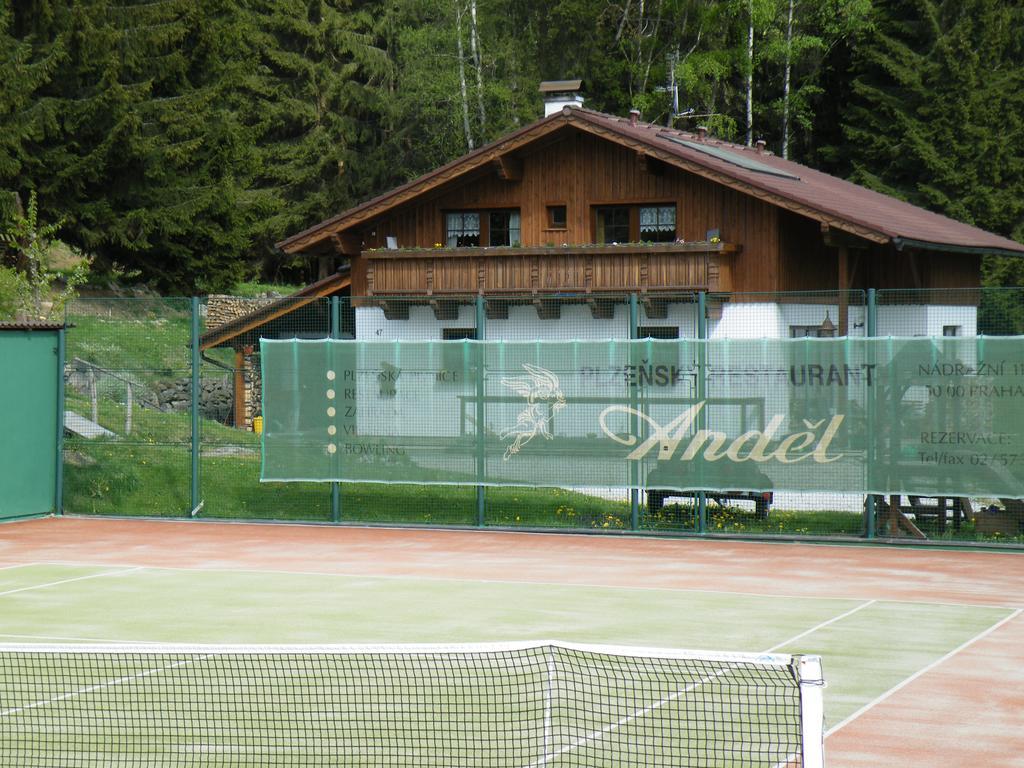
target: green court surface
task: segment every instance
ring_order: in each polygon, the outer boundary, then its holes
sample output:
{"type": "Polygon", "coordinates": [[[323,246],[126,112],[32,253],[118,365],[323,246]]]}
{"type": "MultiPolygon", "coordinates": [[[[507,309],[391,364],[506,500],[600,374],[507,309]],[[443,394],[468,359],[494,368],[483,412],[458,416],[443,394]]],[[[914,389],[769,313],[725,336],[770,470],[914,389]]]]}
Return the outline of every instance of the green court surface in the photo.
{"type": "Polygon", "coordinates": [[[35,564],[0,569],[0,642],[148,642],[252,644],[263,643],[426,643],[543,640],[734,651],[821,654],[828,686],[825,693],[827,727],[833,725],[1008,616],[1011,609],[942,604],[757,596],[730,593],[454,580],[439,578],[391,578],[247,571],[187,570],[35,564]]]}

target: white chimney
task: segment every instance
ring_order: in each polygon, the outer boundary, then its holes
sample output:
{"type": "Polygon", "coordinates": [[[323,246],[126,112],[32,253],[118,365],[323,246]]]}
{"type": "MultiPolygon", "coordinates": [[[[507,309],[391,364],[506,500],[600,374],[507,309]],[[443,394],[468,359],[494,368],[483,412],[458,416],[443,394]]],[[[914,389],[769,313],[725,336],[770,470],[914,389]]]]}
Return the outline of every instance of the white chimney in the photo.
{"type": "Polygon", "coordinates": [[[560,111],[565,107],[582,107],[584,100],[581,92],[583,81],[579,79],[575,80],[547,81],[540,83],[539,91],[543,96],[545,110],[544,114],[545,118],[560,111]]]}

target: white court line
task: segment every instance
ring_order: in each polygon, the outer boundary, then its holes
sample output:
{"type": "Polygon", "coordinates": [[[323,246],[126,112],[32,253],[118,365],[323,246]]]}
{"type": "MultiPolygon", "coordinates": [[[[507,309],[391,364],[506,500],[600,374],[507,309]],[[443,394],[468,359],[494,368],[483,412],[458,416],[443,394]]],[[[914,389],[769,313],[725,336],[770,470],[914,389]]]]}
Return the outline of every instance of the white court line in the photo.
{"type": "Polygon", "coordinates": [[[980,640],[991,634],[1005,624],[1024,613],[1024,609],[1017,609],[1011,614],[926,666],[868,703],[828,730],[825,734],[826,738],[852,722],[914,681],[980,640]]]}
{"type": "MultiPolygon", "coordinates": [[[[730,666],[719,670],[678,691],[643,708],[635,711],[599,729],[592,731],[554,752],[544,754],[540,759],[529,764],[523,768],[540,768],[556,758],[588,743],[598,740],[609,733],[674,701],[708,682],[736,671],[730,666]]],[[[788,645],[822,628],[839,621],[875,603],[875,600],[869,600],[856,607],[821,623],[761,652],[767,654],[783,646],[788,645]]],[[[791,761],[792,754],[777,765],[784,766],[791,761]]]]}
{"type": "Polygon", "coordinates": [[[161,667],[143,671],[135,674],[78,689],[61,695],[38,701],[19,707],[15,707],[0,711],[0,717],[10,716],[28,710],[52,704],[89,693],[129,682],[200,661],[209,658],[212,654],[207,655],[194,659],[186,659],[161,667]]]}
{"type": "Polygon", "coordinates": [[[142,645],[163,645],[162,641],[142,640],[130,640],[118,639],[114,640],[105,638],[91,638],[58,636],[0,633],[0,637],[17,639],[36,640],[77,643],[102,643],[119,644],[142,645]]]}
{"type": "Polygon", "coordinates": [[[182,566],[140,566],[128,563],[85,563],[77,561],[41,561],[32,565],[54,565],[59,566],[141,568],[151,571],[272,575],[331,577],[366,580],[379,580],[506,585],[515,586],[575,587],[591,589],[602,589],[693,594],[724,595],[765,599],[863,602],[872,600],[895,604],[936,606],[960,608],[964,607],[1015,610],[1020,605],[960,602],[939,602],[920,599],[878,598],[859,596],[789,594],[774,592],[754,592],[663,586],[632,585],[580,582],[461,578],[414,574],[386,574],[314,571],[282,569],[186,567],[182,566]]]}
{"type": "Polygon", "coordinates": [[[60,585],[84,580],[130,573],[143,570],[143,566],[136,566],[121,570],[113,571],[107,571],[96,574],[92,574],[61,580],[14,589],[0,592],[0,597],[18,593],[60,585]]]}
{"type": "Polygon", "coordinates": [[[30,562],[28,563],[20,563],[0,566],[0,570],[12,570],[10,569],[29,567],[38,564],[36,563],[30,562]]]}
{"type": "Polygon", "coordinates": [[[867,601],[856,607],[846,612],[825,621],[795,636],[764,651],[764,653],[771,653],[786,645],[791,644],[819,630],[843,619],[855,613],[876,603],[878,601],[873,599],[867,601]]]}

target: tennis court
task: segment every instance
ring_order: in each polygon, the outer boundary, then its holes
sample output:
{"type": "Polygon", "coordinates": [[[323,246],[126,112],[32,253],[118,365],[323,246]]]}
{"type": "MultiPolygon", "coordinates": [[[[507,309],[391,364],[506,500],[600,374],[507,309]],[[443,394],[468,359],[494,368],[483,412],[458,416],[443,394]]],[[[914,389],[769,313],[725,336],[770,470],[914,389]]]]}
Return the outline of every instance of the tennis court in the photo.
{"type": "Polygon", "coordinates": [[[1009,553],[597,537],[488,532],[53,518],[0,525],[0,642],[305,644],[545,641],[706,649],[725,652],[821,654],[828,685],[825,695],[828,766],[1022,764],[1024,737],[1019,728],[1024,686],[1024,559],[1009,553]]]}

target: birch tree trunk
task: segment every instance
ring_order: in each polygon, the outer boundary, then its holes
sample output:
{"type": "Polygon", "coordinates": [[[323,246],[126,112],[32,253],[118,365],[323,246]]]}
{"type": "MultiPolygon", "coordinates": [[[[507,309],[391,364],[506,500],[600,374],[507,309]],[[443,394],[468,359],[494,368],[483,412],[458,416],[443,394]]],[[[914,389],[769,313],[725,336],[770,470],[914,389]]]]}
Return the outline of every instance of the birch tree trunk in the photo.
{"type": "Polygon", "coordinates": [[[483,93],[482,72],[482,50],[479,39],[477,16],[477,0],[470,0],[470,37],[471,55],[476,71],[476,78],[479,126],[482,135],[485,135],[486,115],[483,93]]]}
{"type": "Polygon", "coordinates": [[[754,15],[753,0],[748,0],[748,18],[746,95],[746,146],[751,147],[753,143],[753,118],[752,114],[753,104],[753,59],[754,37],[754,15]]]}
{"type": "Polygon", "coordinates": [[[628,19],[631,8],[631,0],[627,0],[615,34],[615,42],[617,43],[621,40],[624,29],[628,19]]]}
{"type": "Polygon", "coordinates": [[[783,94],[782,135],[782,159],[788,159],[789,132],[789,119],[791,76],[792,42],[794,10],[795,0],[789,0],[786,37],[786,45],[783,94]]]}
{"type": "Polygon", "coordinates": [[[653,42],[649,47],[644,73],[641,85],[641,93],[646,93],[647,86],[656,49],[661,20],[662,20],[663,0],[658,0],[653,28],[649,35],[653,42]]]}
{"type": "Polygon", "coordinates": [[[469,120],[468,94],[466,80],[462,31],[462,17],[464,12],[461,0],[457,0],[455,5],[458,67],[464,133],[468,150],[474,150],[474,143],[469,120]]]}

